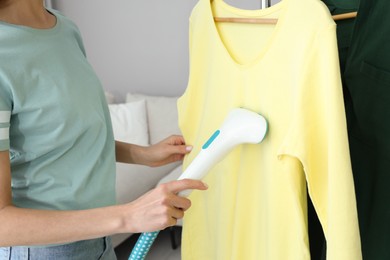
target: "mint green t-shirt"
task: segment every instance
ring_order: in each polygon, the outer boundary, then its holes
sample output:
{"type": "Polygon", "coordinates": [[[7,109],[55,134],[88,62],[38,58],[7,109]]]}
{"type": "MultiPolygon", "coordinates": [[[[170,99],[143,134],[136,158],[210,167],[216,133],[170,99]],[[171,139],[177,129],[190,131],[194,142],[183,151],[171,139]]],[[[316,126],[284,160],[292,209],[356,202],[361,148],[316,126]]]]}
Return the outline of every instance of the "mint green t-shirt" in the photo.
{"type": "Polygon", "coordinates": [[[111,205],[115,203],[115,146],[109,114],[102,86],[87,59],[78,28],[67,18],[55,11],[50,11],[58,18],[55,27],[48,29],[37,29],[0,22],[0,151],[10,150],[13,204],[19,207],[40,209],[77,210],[111,205]]]}

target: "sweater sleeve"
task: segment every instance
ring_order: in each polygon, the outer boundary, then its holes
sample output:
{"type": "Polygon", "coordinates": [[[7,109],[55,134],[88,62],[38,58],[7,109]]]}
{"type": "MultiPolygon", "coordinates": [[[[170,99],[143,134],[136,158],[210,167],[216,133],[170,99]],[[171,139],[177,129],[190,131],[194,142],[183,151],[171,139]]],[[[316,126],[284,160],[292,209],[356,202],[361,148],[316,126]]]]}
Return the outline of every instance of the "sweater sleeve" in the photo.
{"type": "Polygon", "coordinates": [[[314,46],[308,58],[307,67],[302,76],[302,88],[297,102],[295,106],[293,125],[287,142],[280,152],[280,155],[287,155],[295,157],[301,162],[306,179],[309,193],[323,229],[327,243],[327,260],[357,260],[362,258],[354,185],[349,152],[348,140],[337,48],[335,26],[331,26],[317,35],[313,42],[314,46]]]}

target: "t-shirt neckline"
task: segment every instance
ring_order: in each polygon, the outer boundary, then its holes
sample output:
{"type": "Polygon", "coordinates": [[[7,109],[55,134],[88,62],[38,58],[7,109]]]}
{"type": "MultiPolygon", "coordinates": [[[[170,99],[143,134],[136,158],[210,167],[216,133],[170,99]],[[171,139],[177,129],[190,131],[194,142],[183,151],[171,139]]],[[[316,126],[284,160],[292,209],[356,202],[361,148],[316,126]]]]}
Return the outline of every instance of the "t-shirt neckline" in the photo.
{"type": "Polygon", "coordinates": [[[36,34],[51,34],[55,32],[59,29],[60,25],[60,19],[56,12],[54,10],[47,8],[46,9],[47,11],[55,17],[56,21],[54,26],[50,28],[45,28],[43,29],[30,27],[28,26],[15,24],[9,23],[2,21],[0,21],[0,25],[1,25],[5,26],[9,28],[13,28],[18,30],[22,30],[28,32],[36,34]]]}

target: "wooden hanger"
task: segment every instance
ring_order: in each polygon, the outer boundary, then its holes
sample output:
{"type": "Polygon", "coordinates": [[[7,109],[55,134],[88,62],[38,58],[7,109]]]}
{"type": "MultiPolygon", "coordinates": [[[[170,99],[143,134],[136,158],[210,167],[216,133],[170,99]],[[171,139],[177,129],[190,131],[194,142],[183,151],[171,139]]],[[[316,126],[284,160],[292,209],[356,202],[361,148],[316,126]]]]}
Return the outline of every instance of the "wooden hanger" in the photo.
{"type": "Polygon", "coordinates": [[[350,13],[346,13],[337,15],[333,15],[332,17],[335,21],[349,19],[356,18],[357,14],[357,12],[348,12],[350,13]]]}
{"type": "MultiPolygon", "coordinates": [[[[214,17],[214,21],[217,22],[239,23],[262,24],[276,24],[278,20],[279,19],[273,18],[245,18],[225,17],[214,17]]],[[[348,12],[350,13],[346,13],[332,16],[332,17],[335,21],[349,19],[354,18],[357,16],[357,12],[348,12]]]]}

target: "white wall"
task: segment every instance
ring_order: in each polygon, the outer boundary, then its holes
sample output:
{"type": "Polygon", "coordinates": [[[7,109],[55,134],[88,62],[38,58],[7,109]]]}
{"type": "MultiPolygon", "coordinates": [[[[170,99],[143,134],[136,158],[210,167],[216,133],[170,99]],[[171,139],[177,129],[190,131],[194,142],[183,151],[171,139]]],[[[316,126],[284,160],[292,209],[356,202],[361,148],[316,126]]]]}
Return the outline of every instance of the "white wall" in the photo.
{"type": "MultiPolygon", "coordinates": [[[[99,76],[106,90],[113,91],[118,101],[123,101],[127,92],[140,92],[148,94],[171,96],[181,95],[186,88],[188,76],[188,19],[192,9],[198,0],[117,0],[113,1],[95,0],[52,0],[52,5],[73,20],[80,27],[89,60],[99,76]]],[[[254,9],[261,7],[261,0],[225,0],[230,4],[241,8],[254,9]]],[[[280,0],[274,0],[274,4],[280,0]]]]}

